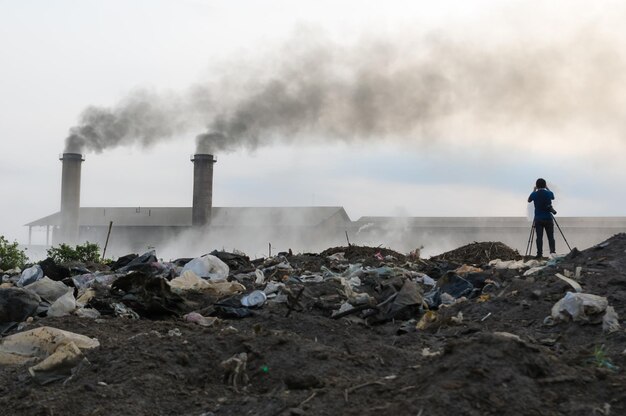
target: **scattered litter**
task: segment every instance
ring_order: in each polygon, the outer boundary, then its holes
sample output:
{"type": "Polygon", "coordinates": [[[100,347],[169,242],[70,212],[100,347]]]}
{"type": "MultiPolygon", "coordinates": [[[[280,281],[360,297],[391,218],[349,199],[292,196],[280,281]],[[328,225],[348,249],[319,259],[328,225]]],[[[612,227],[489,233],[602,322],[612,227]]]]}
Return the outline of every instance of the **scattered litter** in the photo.
{"type": "Polygon", "coordinates": [[[173,329],[168,331],[167,335],[170,337],[178,337],[182,336],[182,332],[177,328],[175,328],[173,329]]]}
{"type": "Polygon", "coordinates": [[[191,270],[184,271],[180,276],[169,281],[170,286],[175,292],[180,293],[189,290],[205,291],[219,298],[243,292],[245,290],[245,286],[237,282],[217,281],[202,279],[191,270]]]}
{"type": "Polygon", "coordinates": [[[17,286],[20,287],[26,286],[35,282],[40,279],[44,278],[44,274],[42,269],[40,265],[35,265],[26,269],[21,273],[21,276],[17,282],[17,286]]]}
{"type": "Polygon", "coordinates": [[[59,317],[68,315],[76,309],[76,301],[74,297],[73,290],[72,288],[68,288],[67,292],[62,296],[55,300],[50,307],[47,312],[47,316],[54,317],[59,317]]]}
{"type": "Polygon", "coordinates": [[[85,359],[80,349],[92,349],[100,345],[97,339],[51,327],[41,327],[22,332],[0,339],[0,365],[17,365],[38,363],[32,366],[28,370],[32,377],[36,379],[39,383],[44,384],[69,377],[74,369],[85,359]]]}
{"type": "Polygon", "coordinates": [[[262,291],[256,290],[246,295],[241,298],[241,302],[242,306],[251,308],[260,307],[264,304],[267,299],[266,294],[262,291]]]}
{"type": "Polygon", "coordinates": [[[421,350],[421,355],[424,357],[435,357],[441,355],[441,351],[431,351],[430,348],[426,347],[425,347],[421,350]]]}
{"type": "Polygon", "coordinates": [[[184,266],[180,274],[182,274],[189,270],[193,271],[197,276],[214,281],[225,281],[229,274],[229,266],[217,257],[209,254],[203,256],[193,259],[184,266]]]}
{"type": "Polygon", "coordinates": [[[569,284],[577,293],[581,293],[582,292],[582,288],[579,283],[574,280],[567,277],[559,273],[556,273],[555,276],[569,284]]]}
{"type": "Polygon", "coordinates": [[[598,314],[606,310],[609,301],[604,297],[591,294],[567,292],[566,295],[553,306],[551,312],[551,317],[556,320],[567,321],[571,318],[573,321],[586,320],[588,315],[598,314]]]}
{"type": "Polygon", "coordinates": [[[615,332],[621,329],[618,315],[613,306],[607,306],[606,311],[603,317],[602,323],[603,331],[609,333],[615,332]]]}
{"type": "Polygon", "coordinates": [[[0,288],[0,324],[3,324],[17,322],[21,322],[25,320],[36,313],[42,299],[37,294],[22,288],[12,288],[0,288]]]}
{"type": "Polygon", "coordinates": [[[192,312],[183,316],[186,321],[198,324],[198,325],[208,327],[215,325],[216,323],[220,321],[218,317],[206,317],[196,312],[192,312]]]}
{"type": "Polygon", "coordinates": [[[55,281],[47,277],[42,278],[24,287],[24,289],[28,290],[35,293],[43,299],[49,302],[53,302],[62,296],[66,294],[69,288],[63,282],[55,281]]]}
{"type": "Polygon", "coordinates": [[[248,383],[249,379],[246,373],[247,361],[247,353],[243,352],[233,356],[230,358],[221,362],[220,365],[224,370],[224,382],[233,387],[235,391],[238,391],[239,386],[244,386],[248,383]]]}

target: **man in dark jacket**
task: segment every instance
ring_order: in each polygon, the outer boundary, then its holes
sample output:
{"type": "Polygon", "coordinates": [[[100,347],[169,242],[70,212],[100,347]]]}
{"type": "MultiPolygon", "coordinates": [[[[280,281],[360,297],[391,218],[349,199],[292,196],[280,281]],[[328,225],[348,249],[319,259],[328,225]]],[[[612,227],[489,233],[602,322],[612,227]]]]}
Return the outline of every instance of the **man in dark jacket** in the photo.
{"type": "Polygon", "coordinates": [[[545,231],[548,239],[550,254],[555,254],[554,226],[552,214],[555,212],[552,206],[552,200],[554,200],[554,193],[548,189],[544,179],[539,178],[533,191],[528,198],[528,202],[534,202],[535,211],[534,220],[534,225],[536,233],[537,258],[541,258],[543,254],[543,232],[545,231]]]}

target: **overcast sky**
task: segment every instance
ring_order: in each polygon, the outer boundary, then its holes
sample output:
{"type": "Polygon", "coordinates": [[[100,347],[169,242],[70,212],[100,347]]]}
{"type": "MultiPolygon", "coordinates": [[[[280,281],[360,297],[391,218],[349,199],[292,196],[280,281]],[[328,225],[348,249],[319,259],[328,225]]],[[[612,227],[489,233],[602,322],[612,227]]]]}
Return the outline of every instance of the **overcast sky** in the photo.
{"type": "Polygon", "coordinates": [[[265,122],[257,128],[252,145],[230,146],[216,153],[214,206],[344,206],[353,221],[364,215],[450,216],[526,216],[526,199],[537,177],[545,177],[556,192],[559,216],[622,216],[626,205],[624,158],[626,130],[626,31],[623,27],[626,10],[619,2],[533,1],[367,1],[53,0],[0,0],[0,235],[26,242],[26,223],[59,210],[61,165],[58,159],[71,128],[81,123],[81,115],[88,106],[115,109],[140,90],[158,97],[184,97],[210,90],[211,113],[145,147],[129,139],[98,153],[87,150],[82,179],[81,206],[191,206],[192,164],[196,136],[206,132],[217,112],[231,120],[245,109],[262,109],[265,122]],[[276,81],[287,90],[303,86],[316,91],[317,76],[324,72],[323,105],[303,121],[292,118],[290,104],[274,109],[266,87],[276,81]],[[352,109],[368,103],[367,112],[352,109]],[[412,107],[419,100],[422,113],[412,107]]]}

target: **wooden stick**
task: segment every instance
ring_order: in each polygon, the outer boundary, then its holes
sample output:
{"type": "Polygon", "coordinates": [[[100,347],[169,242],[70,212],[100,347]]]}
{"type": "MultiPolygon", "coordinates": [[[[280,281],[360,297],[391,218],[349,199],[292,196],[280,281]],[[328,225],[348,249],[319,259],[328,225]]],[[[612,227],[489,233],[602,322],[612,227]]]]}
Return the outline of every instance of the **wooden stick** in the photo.
{"type": "Polygon", "coordinates": [[[350,247],[351,246],[348,235],[347,230],[345,230],[345,234],[347,241],[348,247],[350,247]]]}
{"type": "Polygon", "coordinates": [[[104,260],[107,248],[109,242],[109,238],[111,233],[111,230],[113,225],[113,221],[110,221],[106,240],[102,255],[102,259],[104,260]]]}

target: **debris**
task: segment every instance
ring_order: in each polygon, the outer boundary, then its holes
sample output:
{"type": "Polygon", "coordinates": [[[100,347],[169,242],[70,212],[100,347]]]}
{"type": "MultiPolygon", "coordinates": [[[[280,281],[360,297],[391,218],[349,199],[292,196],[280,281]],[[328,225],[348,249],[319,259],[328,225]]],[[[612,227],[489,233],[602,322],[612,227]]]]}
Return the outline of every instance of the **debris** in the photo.
{"type": "Polygon", "coordinates": [[[49,302],[53,302],[62,296],[67,293],[70,288],[63,283],[58,281],[55,281],[47,277],[43,277],[43,278],[32,283],[23,288],[37,294],[41,298],[49,302]]]}
{"type": "Polygon", "coordinates": [[[454,273],[455,272],[447,272],[437,283],[437,285],[440,289],[442,294],[447,294],[451,296],[455,299],[457,299],[470,294],[474,288],[474,287],[470,282],[454,273]]]}
{"type": "Polygon", "coordinates": [[[40,327],[27,331],[18,333],[4,338],[0,340],[0,365],[17,365],[38,363],[28,369],[32,377],[42,384],[46,384],[57,380],[64,379],[72,375],[72,371],[85,359],[80,349],[92,349],[100,345],[97,339],[51,327],[40,327]]]}
{"type": "Polygon", "coordinates": [[[441,351],[436,351],[434,352],[429,349],[431,348],[425,347],[421,350],[421,355],[424,357],[435,357],[441,355],[441,351]]]}
{"type": "Polygon", "coordinates": [[[209,327],[214,325],[221,320],[216,317],[206,317],[196,312],[192,312],[183,316],[186,321],[195,323],[201,326],[209,327]]]}
{"type": "Polygon", "coordinates": [[[267,299],[266,294],[262,291],[256,290],[246,295],[241,298],[241,302],[242,306],[251,308],[260,307],[264,304],[267,299]]]}
{"type": "Polygon", "coordinates": [[[55,300],[50,307],[47,312],[47,316],[55,317],[59,317],[68,315],[76,309],[76,301],[74,297],[72,288],[68,288],[67,292],[62,296],[55,300]]]}
{"type": "Polygon", "coordinates": [[[9,324],[9,328],[14,323],[23,321],[35,314],[40,303],[41,299],[38,295],[33,292],[20,288],[0,288],[0,324],[9,324]]]}
{"type": "Polygon", "coordinates": [[[463,313],[460,311],[459,311],[456,316],[451,317],[450,320],[452,323],[457,324],[457,325],[462,323],[463,321],[463,313]]]}
{"type": "Polygon", "coordinates": [[[555,276],[569,284],[577,293],[581,293],[582,292],[582,288],[579,283],[574,280],[564,276],[560,273],[556,273],[555,276]]]}
{"type": "Polygon", "coordinates": [[[507,332],[494,332],[493,335],[501,338],[514,340],[520,342],[522,342],[522,339],[517,335],[507,332]]]}
{"type": "Polygon", "coordinates": [[[187,270],[178,277],[173,279],[169,282],[170,287],[177,293],[180,293],[189,290],[205,291],[218,298],[231,295],[245,291],[245,286],[237,282],[215,281],[202,279],[191,270],[187,270]]]}
{"type": "Polygon", "coordinates": [[[220,365],[224,370],[224,382],[233,387],[235,391],[239,391],[238,387],[243,385],[244,386],[248,383],[249,379],[246,373],[247,361],[247,353],[243,352],[233,356],[230,358],[221,362],[220,365]]]}
{"type": "Polygon", "coordinates": [[[424,313],[417,324],[416,325],[416,329],[422,330],[427,328],[429,325],[437,320],[437,316],[436,312],[432,311],[429,310],[424,313]]]}
{"type": "Polygon", "coordinates": [[[615,332],[621,329],[618,315],[613,306],[607,306],[606,311],[603,317],[602,323],[603,331],[609,333],[615,332]]]}
{"type": "Polygon", "coordinates": [[[551,312],[551,317],[556,320],[566,321],[571,318],[574,321],[586,320],[588,315],[598,314],[606,310],[608,303],[607,298],[591,294],[567,292],[566,295],[553,306],[551,312]]]}
{"type": "Polygon", "coordinates": [[[22,272],[20,277],[17,282],[17,286],[20,287],[26,286],[37,281],[45,276],[42,269],[39,265],[35,265],[26,269],[22,272]]]}
{"type": "Polygon", "coordinates": [[[120,297],[122,302],[129,307],[140,316],[152,319],[173,315],[178,316],[180,313],[185,302],[183,298],[172,292],[167,280],[161,277],[155,277],[145,274],[145,272],[132,272],[117,279],[112,286],[112,292],[116,293],[116,296],[120,297]]]}
{"type": "Polygon", "coordinates": [[[189,270],[193,271],[197,276],[214,281],[225,281],[229,274],[229,266],[217,257],[209,254],[200,257],[196,258],[187,263],[182,269],[181,274],[189,270]]]}

